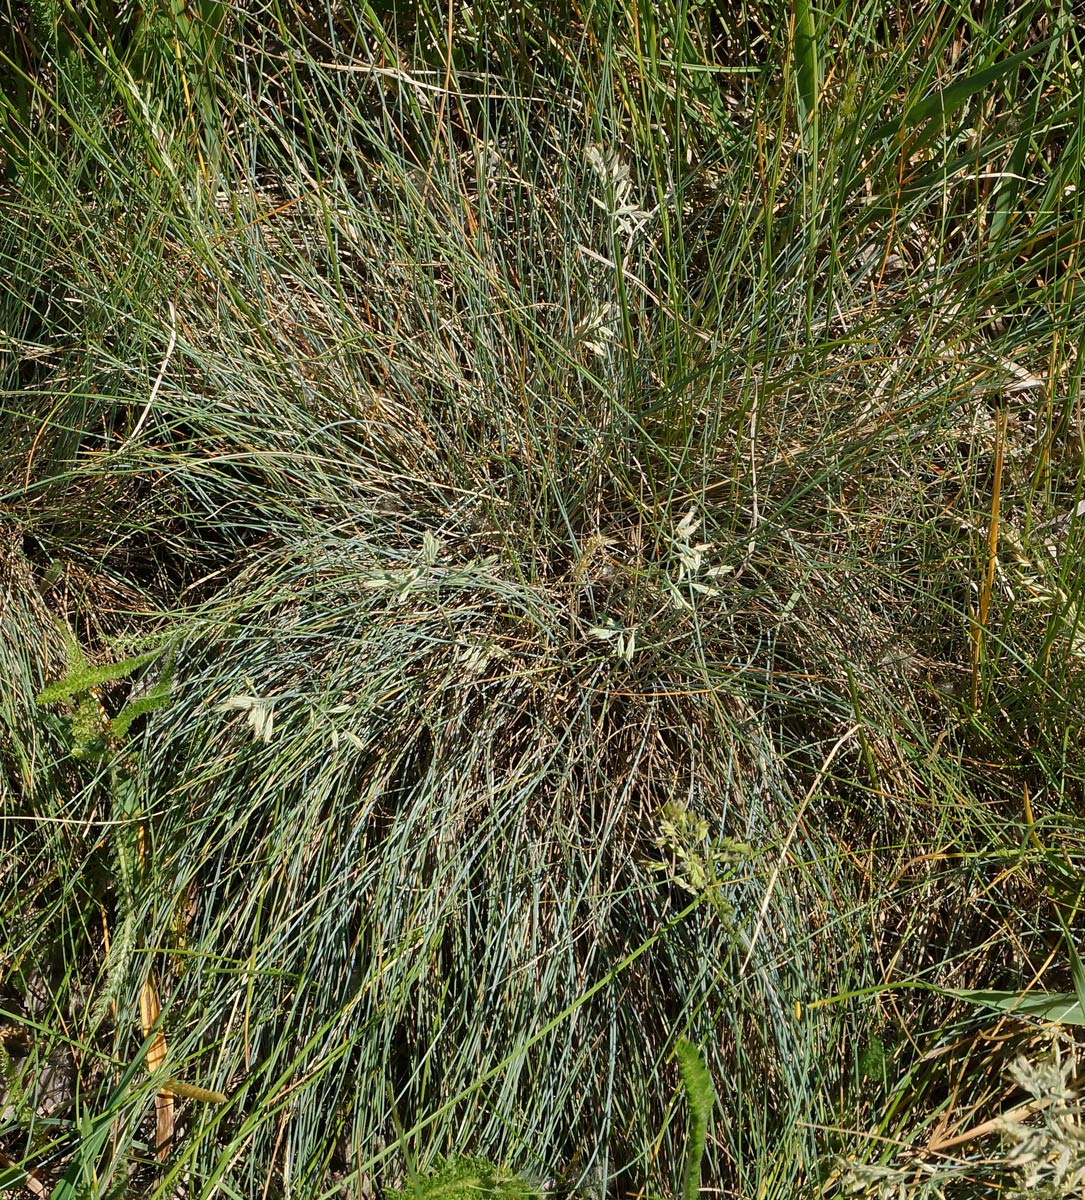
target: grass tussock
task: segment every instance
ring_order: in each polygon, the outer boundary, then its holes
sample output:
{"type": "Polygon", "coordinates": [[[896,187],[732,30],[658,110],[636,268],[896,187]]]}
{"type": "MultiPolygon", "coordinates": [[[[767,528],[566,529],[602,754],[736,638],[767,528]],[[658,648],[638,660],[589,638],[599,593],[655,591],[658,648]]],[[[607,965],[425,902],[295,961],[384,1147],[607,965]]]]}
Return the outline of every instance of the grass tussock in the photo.
{"type": "Polygon", "coordinates": [[[962,1003],[961,992],[1068,994],[1085,1004],[1080,964],[1081,744],[1081,44],[1071,6],[870,6],[630,4],[174,6],[11,1],[12,32],[0,35],[0,626],[1,716],[0,1179],[39,1195],[255,1197],[484,1194],[748,1196],[1068,1194],[1080,1181],[1074,1041],[1036,1016],[962,1003]]]}

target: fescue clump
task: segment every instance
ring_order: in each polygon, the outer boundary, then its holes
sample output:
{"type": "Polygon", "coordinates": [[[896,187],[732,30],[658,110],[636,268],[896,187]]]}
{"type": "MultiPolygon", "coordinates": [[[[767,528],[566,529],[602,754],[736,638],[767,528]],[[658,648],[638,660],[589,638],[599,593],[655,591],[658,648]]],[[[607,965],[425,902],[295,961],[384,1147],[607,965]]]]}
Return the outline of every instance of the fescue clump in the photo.
{"type": "Polygon", "coordinates": [[[78,1075],[46,1144],[25,1095],[0,1153],[49,1182],[73,1169],[134,1194],[352,1195],[499,1161],[518,1179],[602,1180],[611,1195],[813,1195],[839,1152],[892,1189],[904,1182],[861,1134],[874,1122],[902,1141],[990,1078],[955,1041],[926,1056],[968,989],[1066,990],[1059,919],[1073,931],[1080,846],[1080,341],[1077,28],[1048,5],[827,19],[809,5],[496,5],[486,0],[460,12],[438,6],[102,6],[36,5],[32,36],[0,42],[12,103],[0,112],[3,554],[0,599],[5,864],[0,871],[4,1011],[33,1056],[68,1055],[78,1075]],[[726,1119],[693,1112],[694,1155],[676,1097],[696,1043],[726,1119]],[[144,701],[115,670],[168,643],[175,667],[168,709],[149,677],[144,701]],[[162,1154],[152,1131],[166,1067],[150,1063],[159,1033],[178,1077],[176,1132],[162,1154]],[[34,702],[65,678],[65,644],[86,655],[70,716],[34,702]]]}

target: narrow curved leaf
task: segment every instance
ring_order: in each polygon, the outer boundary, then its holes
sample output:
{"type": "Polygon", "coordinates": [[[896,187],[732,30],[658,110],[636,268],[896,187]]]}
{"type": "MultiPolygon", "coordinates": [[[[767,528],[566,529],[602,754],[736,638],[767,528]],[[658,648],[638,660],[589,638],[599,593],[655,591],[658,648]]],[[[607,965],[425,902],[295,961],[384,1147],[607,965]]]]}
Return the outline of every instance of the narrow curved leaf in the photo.
{"type": "Polygon", "coordinates": [[[950,990],[946,993],[978,1006],[994,1008],[1014,1015],[1034,1017],[1060,1024],[1085,1025],[1085,1009],[1075,993],[1021,993],[1009,991],[984,990],[966,991],[950,990]]]}
{"type": "Polygon", "coordinates": [[[992,63],[927,95],[909,107],[899,121],[887,122],[877,128],[871,140],[879,140],[899,132],[903,138],[913,134],[912,145],[916,148],[934,138],[942,124],[969,99],[1014,70],[1050,45],[1050,38],[997,62],[992,63]],[[932,120],[932,125],[919,137],[920,127],[932,120]]]}

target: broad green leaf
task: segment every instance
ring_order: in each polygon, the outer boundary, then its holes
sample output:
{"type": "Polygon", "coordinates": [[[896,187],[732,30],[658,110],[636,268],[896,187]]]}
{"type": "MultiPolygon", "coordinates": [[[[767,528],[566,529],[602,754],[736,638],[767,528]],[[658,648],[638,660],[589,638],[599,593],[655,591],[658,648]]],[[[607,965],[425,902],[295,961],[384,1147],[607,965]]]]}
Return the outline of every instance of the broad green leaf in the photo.
{"type": "Polygon", "coordinates": [[[21,1168],[14,1166],[0,1169],[0,1192],[24,1187],[29,1177],[28,1172],[21,1168]]]}
{"type": "MultiPolygon", "coordinates": [[[[1074,986],[1079,1012],[1085,1012],[1085,969],[1076,945],[1075,939],[1068,922],[1060,909],[1058,913],[1070,964],[1072,981],[1074,986]]],[[[1075,913],[1080,899],[1080,895],[1074,906],[1075,913]]]]}
{"type": "Polygon", "coordinates": [[[50,1194],[50,1200],[84,1200],[88,1194],[93,1194],[101,1154],[112,1132],[116,1118],[130,1098],[128,1089],[145,1060],[149,1037],[140,1052],[126,1068],[102,1111],[95,1116],[88,1116],[83,1123],[80,1142],[69,1164],[50,1194]]]}
{"type": "Polygon", "coordinates": [[[1019,194],[1022,174],[1025,170],[1036,118],[1036,111],[1040,97],[1038,89],[1029,118],[1016,140],[1008,160],[1003,178],[999,182],[994,194],[991,224],[991,241],[998,238],[1006,227],[1015,208],[1019,194]]]}

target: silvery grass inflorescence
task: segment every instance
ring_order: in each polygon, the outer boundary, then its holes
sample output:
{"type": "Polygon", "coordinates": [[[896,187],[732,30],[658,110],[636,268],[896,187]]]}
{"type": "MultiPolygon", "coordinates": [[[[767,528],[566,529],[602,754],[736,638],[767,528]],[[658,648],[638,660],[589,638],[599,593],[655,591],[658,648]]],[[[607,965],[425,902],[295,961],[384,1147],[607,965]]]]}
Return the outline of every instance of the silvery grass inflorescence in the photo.
{"type": "Polygon", "coordinates": [[[633,183],[628,165],[615,150],[608,150],[599,145],[590,145],[585,153],[588,165],[606,190],[607,194],[603,197],[593,196],[593,204],[608,215],[613,224],[615,233],[628,244],[648,225],[656,212],[642,210],[633,197],[633,183]]]}
{"type": "MultiPolygon", "coordinates": [[[[602,193],[591,196],[593,206],[606,216],[609,244],[600,249],[581,246],[582,254],[611,270],[627,274],[635,242],[651,223],[659,209],[644,210],[634,196],[634,186],[629,167],[616,150],[593,144],[586,149],[585,157],[602,193]],[[611,261],[612,253],[617,261],[611,261]]],[[[620,305],[612,299],[598,301],[591,312],[579,321],[576,330],[576,338],[597,360],[606,361],[619,344],[622,313],[620,305]]]]}
{"type": "Polygon", "coordinates": [[[670,538],[670,547],[674,564],[669,582],[669,591],[674,608],[692,609],[695,596],[715,597],[719,590],[713,583],[704,582],[704,579],[715,581],[730,573],[732,568],[726,565],[706,566],[706,555],[712,548],[712,543],[694,540],[702,522],[696,507],[692,507],[678,524],[670,538]]]}
{"type": "MultiPolygon", "coordinates": [[[[703,521],[694,505],[665,538],[663,592],[670,608],[693,612],[698,599],[719,596],[717,581],[733,571],[729,565],[709,565],[708,554],[712,549],[712,542],[694,540],[703,521]]],[[[588,629],[589,637],[611,643],[616,657],[631,663],[636,648],[638,627],[609,616],[604,621],[588,629]]]]}

